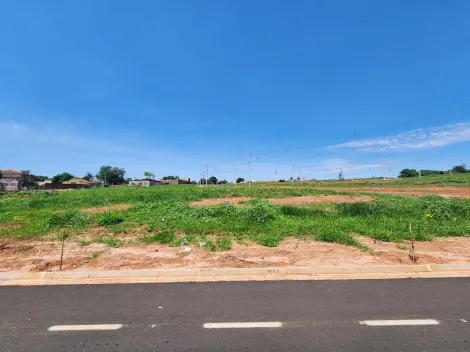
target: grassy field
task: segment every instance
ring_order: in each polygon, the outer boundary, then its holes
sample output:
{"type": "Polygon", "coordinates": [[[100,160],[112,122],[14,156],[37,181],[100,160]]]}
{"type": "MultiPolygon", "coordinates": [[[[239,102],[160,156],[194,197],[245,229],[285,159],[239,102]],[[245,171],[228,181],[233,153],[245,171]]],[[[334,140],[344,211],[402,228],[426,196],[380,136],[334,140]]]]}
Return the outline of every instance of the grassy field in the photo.
{"type": "Polygon", "coordinates": [[[281,187],[365,187],[385,187],[389,186],[398,187],[410,187],[433,186],[455,186],[470,187],[470,173],[458,173],[451,176],[449,174],[424,176],[421,178],[416,177],[406,178],[396,178],[383,180],[379,178],[371,179],[341,180],[325,180],[297,182],[292,183],[288,181],[280,183],[278,182],[262,182],[254,184],[258,187],[261,186],[270,186],[275,185],[281,187]]]}
{"type": "Polygon", "coordinates": [[[65,232],[71,239],[93,229],[102,228],[102,233],[81,244],[86,245],[91,242],[105,243],[112,247],[124,245],[117,234],[135,231],[138,242],[143,244],[157,242],[173,246],[202,244],[209,250],[228,250],[234,241],[242,242],[249,240],[267,246],[275,246],[287,236],[339,243],[365,248],[355,240],[353,234],[359,234],[382,240],[399,242],[409,238],[409,222],[413,224],[413,231],[417,240],[431,240],[436,236],[470,236],[470,199],[447,199],[435,196],[408,198],[396,196],[376,195],[373,202],[332,204],[327,203],[304,206],[285,205],[279,206],[269,203],[264,199],[292,196],[334,194],[340,194],[333,191],[323,191],[312,188],[225,188],[221,187],[205,188],[189,185],[175,186],[160,186],[148,188],[132,188],[128,187],[76,190],[56,193],[39,191],[22,193],[0,199],[0,237],[9,240],[47,236],[59,239],[65,232]],[[201,207],[191,206],[187,202],[210,198],[245,196],[254,198],[244,206],[225,204],[201,207]],[[131,208],[121,211],[110,210],[103,213],[83,213],[84,208],[109,206],[116,204],[128,204],[131,208]]]}

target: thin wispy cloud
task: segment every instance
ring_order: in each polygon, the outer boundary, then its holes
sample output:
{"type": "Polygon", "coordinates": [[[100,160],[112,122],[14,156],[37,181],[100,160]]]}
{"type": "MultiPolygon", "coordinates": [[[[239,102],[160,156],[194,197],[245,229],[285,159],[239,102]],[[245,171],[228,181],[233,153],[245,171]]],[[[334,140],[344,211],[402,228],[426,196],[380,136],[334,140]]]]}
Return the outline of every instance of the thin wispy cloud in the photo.
{"type": "Polygon", "coordinates": [[[65,129],[52,126],[32,126],[13,121],[4,122],[0,121],[0,139],[6,145],[14,145],[15,153],[4,153],[0,158],[0,167],[16,169],[29,169],[38,174],[52,175],[60,172],[67,171],[79,176],[88,171],[96,172],[101,165],[111,165],[123,167],[127,170],[132,170],[128,176],[141,176],[146,169],[158,173],[185,172],[185,168],[179,167],[179,165],[190,165],[191,158],[181,154],[176,151],[154,147],[144,147],[138,140],[122,142],[118,140],[91,137],[75,132],[71,129],[65,129]]]}
{"type": "Polygon", "coordinates": [[[394,152],[423,149],[442,147],[453,144],[470,141],[470,122],[453,124],[437,127],[424,129],[415,129],[392,136],[380,137],[348,142],[327,147],[329,149],[336,149],[351,150],[371,152],[394,152]]]}

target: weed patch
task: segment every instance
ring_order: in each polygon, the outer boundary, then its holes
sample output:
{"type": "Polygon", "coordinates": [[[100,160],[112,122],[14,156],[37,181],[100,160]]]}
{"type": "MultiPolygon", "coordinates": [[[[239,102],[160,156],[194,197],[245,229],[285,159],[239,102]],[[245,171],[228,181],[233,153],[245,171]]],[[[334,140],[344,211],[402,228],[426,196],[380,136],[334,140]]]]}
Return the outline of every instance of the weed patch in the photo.
{"type": "Polygon", "coordinates": [[[100,251],[99,252],[95,252],[90,255],[89,258],[90,259],[96,259],[104,252],[100,251]]]}
{"type": "Polygon", "coordinates": [[[90,222],[90,218],[86,215],[79,212],[75,210],[69,210],[71,211],[66,211],[58,213],[53,214],[48,221],[47,224],[50,227],[85,227],[90,222]]]}
{"type": "Polygon", "coordinates": [[[146,236],[142,237],[141,241],[147,244],[156,243],[156,242],[162,244],[169,244],[176,240],[176,236],[173,232],[163,231],[161,232],[150,236],[146,236]]]}
{"type": "Polygon", "coordinates": [[[98,243],[105,244],[109,247],[112,248],[116,248],[123,244],[122,243],[119,239],[118,239],[110,237],[96,237],[93,242],[98,243]]]}
{"type": "Polygon", "coordinates": [[[226,236],[221,236],[223,237],[217,237],[216,242],[217,251],[218,250],[223,251],[230,250],[232,245],[232,241],[230,237],[226,236]]]}
{"type": "Polygon", "coordinates": [[[108,227],[122,223],[124,220],[123,216],[117,212],[113,211],[107,211],[100,215],[98,219],[98,223],[100,226],[104,226],[108,227]]]}

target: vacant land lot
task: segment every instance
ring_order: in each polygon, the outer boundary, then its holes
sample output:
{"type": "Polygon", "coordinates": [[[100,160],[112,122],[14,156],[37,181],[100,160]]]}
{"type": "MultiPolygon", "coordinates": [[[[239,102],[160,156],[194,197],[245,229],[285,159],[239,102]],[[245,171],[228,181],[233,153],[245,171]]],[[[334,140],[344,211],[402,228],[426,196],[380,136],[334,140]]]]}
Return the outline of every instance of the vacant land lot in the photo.
{"type": "Polygon", "coordinates": [[[305,181],[292,183],[288,182],[279,183],[277,182],[270,182],[256,183],[254,187],[275,188],[310,188],[328,190],[334,190],[339,192],[343,192],[385,194],[413,196],[436,195],[448,198],[470,198],[470,172],[465,174],[443,175],[436,175],[419,178],[381,179],[338,180],[324,181],[305,181]]]}
{"type": "Polygon", "coordinates": [[[313,186],[296,188],[265,188],[258,185],[254,188],[204,188],[182,185],[145,188],[111,188],[67,191],[58,193],[34,192],[6,196],[0,199],[0,270],[20,269],[47,270],[56,268],[61,239],[65,238],[65,269],[102,262],[105,267],[152,267],[160,265],[195,265],[206,266],[210,263],[221,266],[258,265],[307,265],[305,259],[310,257],[310,265],[320,265],[327,257],[340,263],[386,263],[407,261],[410,221],[415,239],[423,242],[420,249],[428,248],[430,252],[422,252],[420,261],[428,262],[468,261],[464,254],[457,251],[464,244],[451,236],[470,236],[470,200],[432,196],[414,197],[375,194],[365,195],[317,189],[313,186]],[[439,249],[431,244],[437,237],[446,238],[444,246],[441,239],[435,242],[439,249]],[[454,255],[442,254],[453,247],[454,255]],[[16,267],[12,264],[15,258],[22,264],[16,267]],[[116,254],[124,261],[116,261],[116,254]]]}

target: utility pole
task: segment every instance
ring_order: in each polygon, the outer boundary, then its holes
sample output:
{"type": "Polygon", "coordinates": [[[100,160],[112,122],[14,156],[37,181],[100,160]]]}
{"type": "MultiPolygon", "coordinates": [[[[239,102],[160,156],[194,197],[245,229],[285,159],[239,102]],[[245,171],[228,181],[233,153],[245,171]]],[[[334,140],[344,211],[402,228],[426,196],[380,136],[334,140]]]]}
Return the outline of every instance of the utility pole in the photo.
{"type": "Polygon", "coordinates": [[[236,187],[237,183],[236,181],[237,179],[237,165],[229,166],[227,165],[223,165],[219,167],[223,168],[232,167],[234,168],[234,184],[236,187]]]}
{"type": "Polygon", "coordinates": [[[291,182],[293,185],[294,179],[294,167],[293,165],[292,170],[291,182]]]}
{"type": "Polygon", "coordinates": [[[386,178],[385,171],[385,161],[383,155],[382,157],[382,166],[383,180],[387,179],[386,178]]]}
{"type": "Polygon", "coordinates": [[[251,156],[252,155],[248,154],[248,168],[249,184],[249,188],[251,188],[251,158],[250,160],[251,156]]]}
{"type": "Polygon", "coordinates": [[[208,187],[208,165],[206,162],[206,176],[205,180],[206,184],[206,187],[208,187]]]}
{"type": "Polygon", "coordinates": [[[452,175],[452,171],[450,163],[449,165],[449,171],[451,177],[452,175]]]}
{"type": "Polygon", "coordinates": [[[418,161],[419,168],[418,172],[419,174],[419,178],[421,178],[421,160],[418,161]]]}
{"type": "Polygon", "coordinates": [[[302,181],[302,166],[300,166],[300,181],[302,181]]]}

